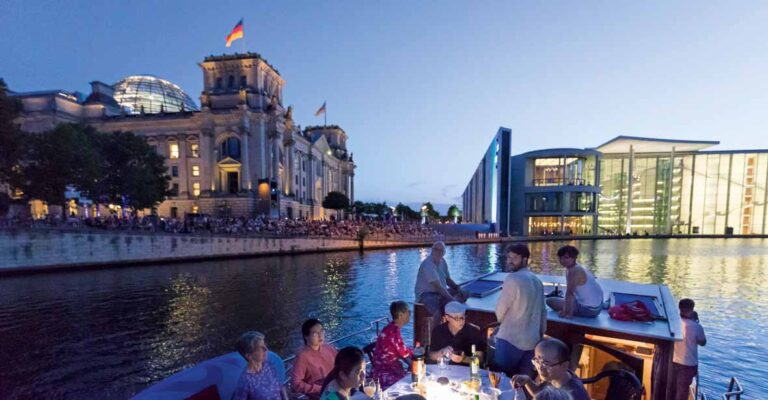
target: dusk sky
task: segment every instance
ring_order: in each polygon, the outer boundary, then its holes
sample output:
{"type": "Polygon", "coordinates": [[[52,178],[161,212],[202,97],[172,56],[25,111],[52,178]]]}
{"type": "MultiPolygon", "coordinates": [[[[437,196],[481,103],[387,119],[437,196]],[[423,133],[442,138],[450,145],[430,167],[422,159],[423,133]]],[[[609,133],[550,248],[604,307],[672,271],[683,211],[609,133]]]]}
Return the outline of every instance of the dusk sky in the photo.
{"type": "Polygon", "coordinates": [[[719,150],[768,148],[768,2],[543,1],[520,2],[418,1],[16,1],[0,0],[0,75],[14,91],[61,89],[88,93],[90,80],[112,83],[129,74],[153,74],[176,83],[199,103],[203,75],[196,64],[209,54],[241,52],[241,41],[225,49],[225,35],[244,17],[246,50],[257,52],[277,68],[286,81],[283,103],[294,106],[294,118],[301,126],[323,124],[313,113],[326,100],[329,123],[341,125],[350,137],[348,144],[357,164],[356,198],[367,201],[461,203],[460,195],[499,125],[513,129],[512,154],[550,147],[594,147],[620,134],[666,138],[720,140],[719,150]]]}

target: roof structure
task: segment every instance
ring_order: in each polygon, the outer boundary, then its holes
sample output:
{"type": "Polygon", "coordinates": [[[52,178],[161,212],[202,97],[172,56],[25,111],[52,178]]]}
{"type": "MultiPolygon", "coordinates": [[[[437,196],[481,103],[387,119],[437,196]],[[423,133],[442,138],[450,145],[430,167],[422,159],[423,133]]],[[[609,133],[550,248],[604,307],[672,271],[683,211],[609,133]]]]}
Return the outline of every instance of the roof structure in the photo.
{"type": "Polygon", "coordinates": [[[621,135],[595,148],[597,150],[604,154],[619,153],[629,153],[631,145],[635,153],[659,153],[670,152],[673,148],[677,152],[692,152],[702,150],[720,144],[719,141],[676,140],[670,139],[648,138],[621,135]]]}

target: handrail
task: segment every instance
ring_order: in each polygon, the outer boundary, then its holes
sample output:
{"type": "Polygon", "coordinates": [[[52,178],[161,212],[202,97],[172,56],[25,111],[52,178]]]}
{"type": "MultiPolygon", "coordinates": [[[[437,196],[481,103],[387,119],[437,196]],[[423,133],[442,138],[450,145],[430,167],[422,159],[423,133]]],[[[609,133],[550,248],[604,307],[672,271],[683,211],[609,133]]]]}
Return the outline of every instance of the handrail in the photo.
{"type": "Polygon", "coordinates": [[[722,395],[722,400],[730,400],[732,397],[736,400],[740,400],[743,393],[743,389],[740,383],[736,377],[732,377],[729,386],[728,391],[722,395]]]}

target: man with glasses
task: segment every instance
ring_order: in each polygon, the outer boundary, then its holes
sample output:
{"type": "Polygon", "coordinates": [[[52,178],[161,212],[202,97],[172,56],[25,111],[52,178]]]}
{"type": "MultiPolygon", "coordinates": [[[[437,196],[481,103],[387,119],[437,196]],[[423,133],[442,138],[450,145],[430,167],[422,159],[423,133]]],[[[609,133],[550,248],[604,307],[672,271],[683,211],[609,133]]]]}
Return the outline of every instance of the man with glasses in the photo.
{"type": "Polygon", "coordinates": [[[476,354],[482,359],[482,355],[485,351],[486,343],[481,332],[480,328],[470,323],[466,323],[466,305],[455,301],[448,303],[445,307],[445,323],[438,325],[433,331],[431,335],[431,349],[435,350],[429,352],[429,359],[436,362],[440,361],[441,357],[450,358],[450,364],[469,364],[471,355],[471,349],[473,344],[476,350],[476,354]]]}
{"type": "Polygon", "coordinates": [[[451,279],[444,256],[446,252],[446,247],[443,242],[439,241],[433,244],[430,256],[425,259],[421,264],[418,271],[415,287],[415,298],[417,302],[423,304],[428,314],[432,317],[430,329],[433,329],[440,324],[442,311],[444,305],[451,301],[458,301],[463,302],[465,298],[464,294],[459,286],[451,279]]]}
{"type": "Polygon", "coordinates": [[[533,397],[545,388],[550,386],[567,391],[574,400],[591,400],[581,381],[574,373],[570,371],[569,350],[566,344],[559,340],[552,338],[545,338],[535,347],[535,355],[532,361],[539,375],[539,383],[534,382],[532,378],[527,375],[516,375],[511,378],[513,386],[522,386],[529,396],[533,397]]]}
{"type": "Polygon", "coordinates": [[[530,255],[528,248],[522,244],[514,244],[505,249],[507,270],[511,271],[504,280],[501,294],[496,304],[495,313],[500,324],[496,339],[496,346],[494,354],[494,366],[510,376],[521,373],[534,377],[534,370],[531,362],[536,344],[541,340],[546,329],[546,313],[543,284],[539,278],[527,268],[530,255]]]}

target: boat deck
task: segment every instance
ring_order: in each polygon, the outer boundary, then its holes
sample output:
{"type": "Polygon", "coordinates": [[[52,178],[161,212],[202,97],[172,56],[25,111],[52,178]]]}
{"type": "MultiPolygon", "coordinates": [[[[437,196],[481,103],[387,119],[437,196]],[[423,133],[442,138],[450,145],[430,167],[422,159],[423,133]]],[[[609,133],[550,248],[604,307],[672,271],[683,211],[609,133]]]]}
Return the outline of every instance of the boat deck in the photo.
{"type": "MultiPolygon", "coordinates": [[[[548,308],[547,321],[586,328],[590,330],[612,332],[655,341],[673,341],[682,339],[681,324],[675,301],[668,288],[664,285],[643,284],[607,279],[597,279],[603,290],[607,301],[613,293],[623,293],[657,298],[661,314],[668,319],[649,322],[632,322],[612,320],[605,309],[597,318],[585,318],[581,317],[565,318],[560,317],[558,313],[548,308]]],[[[469,310],[484,312],[495,313],[495,306],[502,291],[498,290],[482,298],[470,297],[466,303],[469,310]]],[[[564,294],[565,280],[564,276],[538,275],[545,287],[547,293],[553,290],[554,286],[558,284],[564,294]]],[[[503,282],[508,273],[504,272],[496,272],[481,277],[482,280],[503,282]]]]}

